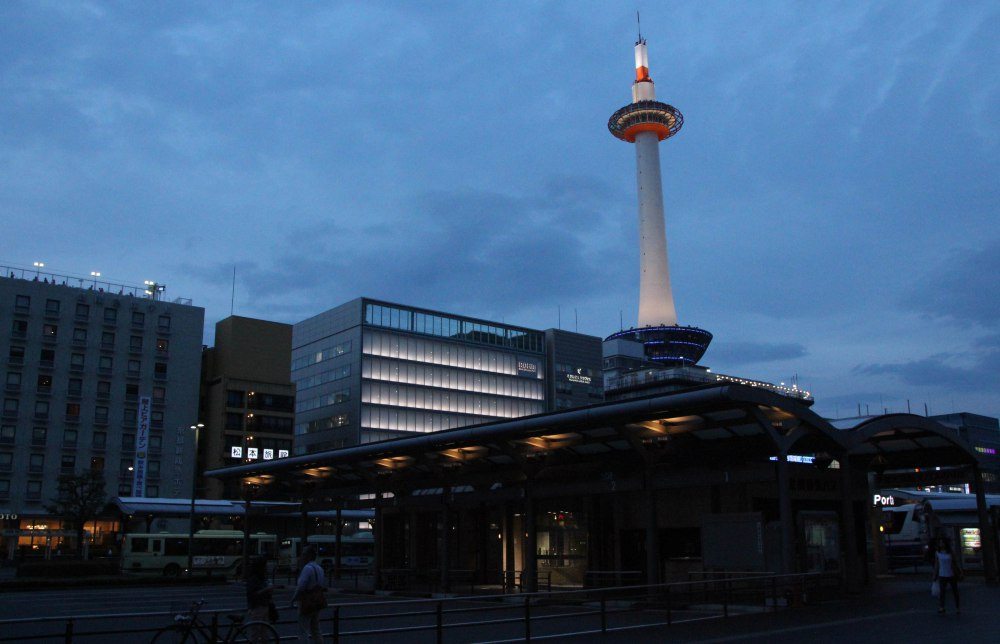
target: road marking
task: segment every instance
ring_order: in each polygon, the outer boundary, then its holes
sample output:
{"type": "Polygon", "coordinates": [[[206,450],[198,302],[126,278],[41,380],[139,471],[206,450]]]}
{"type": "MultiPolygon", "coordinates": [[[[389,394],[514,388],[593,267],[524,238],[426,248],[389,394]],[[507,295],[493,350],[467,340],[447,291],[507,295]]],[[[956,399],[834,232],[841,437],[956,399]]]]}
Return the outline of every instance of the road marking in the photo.
{"type": "Polygon", "coordinates": [[[800,626],[754,632],[748,632],[735,636],[730,636],[696,641],[700,644],[712,644],[725,642],[740,641],[798,632],[851,624],[879,619],[909,615],[921,612],[916,609],[888,613],[882,613],[873,615],[818,623],[800,626]]]}

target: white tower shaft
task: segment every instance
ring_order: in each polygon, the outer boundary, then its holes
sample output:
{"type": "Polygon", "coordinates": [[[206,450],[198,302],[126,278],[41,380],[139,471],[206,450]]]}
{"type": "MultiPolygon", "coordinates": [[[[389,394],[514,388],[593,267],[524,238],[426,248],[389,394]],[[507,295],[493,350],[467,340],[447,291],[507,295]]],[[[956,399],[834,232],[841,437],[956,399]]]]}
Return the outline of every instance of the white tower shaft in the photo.
{"type": "Polygon", "coordinates": [[[635,138],[639,211],[640,269],[639,326],[677,325],[677,318],[671,286],[667,250],[658,135],[654,132],[639,132],[635,138]]]}

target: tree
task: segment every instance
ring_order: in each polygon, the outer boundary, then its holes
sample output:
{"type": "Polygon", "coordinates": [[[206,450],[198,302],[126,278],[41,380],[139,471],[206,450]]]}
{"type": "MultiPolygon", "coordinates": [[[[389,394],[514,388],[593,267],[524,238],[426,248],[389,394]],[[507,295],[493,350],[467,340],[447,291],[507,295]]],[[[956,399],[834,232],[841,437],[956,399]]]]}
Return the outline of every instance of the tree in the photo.
{"type": "Polygon", "coordinates": [[[77,557],[82,559],[85,528],[86,523],[96,518],[106,505],[105,481],[103,472],[90,470],[80,474],[64,474],[59,476],[59,493],[46,508],[50,513],[61,516],[63,520],[75,529],[77,540],[77,557]]]}

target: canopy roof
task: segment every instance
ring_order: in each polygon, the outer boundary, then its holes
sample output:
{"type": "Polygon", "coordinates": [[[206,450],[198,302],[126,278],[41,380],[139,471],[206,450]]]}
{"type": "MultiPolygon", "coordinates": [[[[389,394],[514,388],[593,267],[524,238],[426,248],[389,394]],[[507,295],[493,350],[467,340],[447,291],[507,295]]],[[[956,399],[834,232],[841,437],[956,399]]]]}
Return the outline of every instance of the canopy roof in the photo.
{"type": "Polygon", "coordinates": [[[205,472],[208,476],[243,479],[247,483],[268,487],[320,490],[331,497],[400,490],[410,491],[447,486],[497,487],[532,480],[580,479],[611,470],[633,471],[647,464],[661,468],[710,467],[760,460],[779,454],[825,454],[834,459],[850,454],[881,468],[977,464],[977,454],[949,429],[916,415],[888,415],[837,427],[793,399],[756,388],[727,384],[621,401],[373,443],[261,463],[253,463],[205,472]]]}

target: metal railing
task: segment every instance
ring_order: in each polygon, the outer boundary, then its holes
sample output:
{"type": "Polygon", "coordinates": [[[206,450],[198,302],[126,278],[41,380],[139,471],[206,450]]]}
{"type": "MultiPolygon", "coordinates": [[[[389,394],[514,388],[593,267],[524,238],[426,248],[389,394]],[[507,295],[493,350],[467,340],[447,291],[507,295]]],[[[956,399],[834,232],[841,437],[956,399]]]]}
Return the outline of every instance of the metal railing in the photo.
{"type": "MultiPolygon", "coordinates": [[[[785,575],[759,574],[731,577],[710,575],[703,579],[675,583],[498,595],[483,595],[428,599],[402,599],[332,604],[320,614],[325,638],[336,643],[355,637],[412,633],[433,633],[439,644],[450,630],[485,628],[490,638],[506,635],[501,641],[526,641],[561,636],[585,636],[641,628],[668,627],[675,623],[727,618],[739,612],[760,612],[804,605],[840,587],[840,576],[823,572],[785,575]],[[509,627],[505,634],[497,630],[498,625],[509,627]]],[[[113,613],[66,617],[26,618],[0,621],[0,642],[44,640],[60,640],[66,644],[90,637],[153,634],[171,625],[176,611],[135,613],[113,613]],[[53,626],[45,632],[18,632],[19,625],[36,627],[53,626]],[[98,621],[116,623],[113,629],[86,625],[98,621]]],[[[240,607],[199,611],[212,638],[220,637],[220,614],[246,612],[240,607]]],[[[279,627],[297,625],[297,619],[288,619],[289,609],[275,625],[282,632],[290,631],[279,627]]],[[[281,640],[294,640],[295,634],[281,635],[281,640]]]]}
{"type": "MultiPolygon", "coordinates": [[[[30,281],[45,282],[52,284],[94,291],[103,293],[130,296],[143,299],[158,300],[162,299],[159,292],[150,290],[148,286],[139,286],[103,280],[98,276],[83,276],[47,271],[42,268],[31,268],[0,264],[0,277],[30,281]]],[[[189,298],[176,298],[171,302],[190,305],[193,301],[189,298]]]]}

